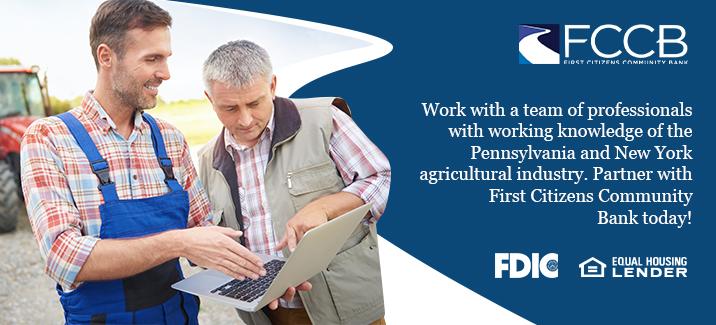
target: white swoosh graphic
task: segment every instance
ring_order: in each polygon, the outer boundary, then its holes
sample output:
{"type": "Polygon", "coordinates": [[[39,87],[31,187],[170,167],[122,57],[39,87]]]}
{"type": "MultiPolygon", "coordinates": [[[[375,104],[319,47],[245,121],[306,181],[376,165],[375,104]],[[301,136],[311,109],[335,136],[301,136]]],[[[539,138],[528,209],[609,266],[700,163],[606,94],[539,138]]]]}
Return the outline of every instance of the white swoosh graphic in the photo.
{"type": "Polygon", "coordinates": [[[548,30],[543,30],[545,31],[532,34],[523,38],[519,43],[519,52],[529,61],[534,64],[559,64],[559,54],[553,51],[538,41],[538,37],[551,32],[548,30]]]}
{"type": "MultiPolygon", "coordinates": [[[[193,7],[197,10],[209,11],[218,16],[223,13],[233,14],[235,18],[221,27],[221,34],[233,35],[228,40],[244,38],[255,40],[270,53],[274,67],[274,74],[278,77],[277,95],[288,97],[300,88],[314,80],[334,72],[382,57],[392,51],[392,45],[383,39],[360,32],[334,26],[284,17],[232,9],[185,3],[162,2],[162,6],[170,8],[169,11],[173,13],[184,7],[193,7]],[[329,51],[317,53],[305,49],[317,48],[320,44],[341,42],[351,44],[349,50],[329,51]],[[293,56],[300,56],[300,59],[281,59],[277,56],[293,56]]],[[[212,37],[211,33],[206,33],[204,37],[212,37]]],[[[207,56],[212,49],[208,49],[204,55],[207,56]]],[[[223,41],[211,46],[219,46],[223,41]]],[[[201,25],[193,28],[202,28],[201,25]]],[[[197,15],[196,10],[192,14],[197,15]]]]}

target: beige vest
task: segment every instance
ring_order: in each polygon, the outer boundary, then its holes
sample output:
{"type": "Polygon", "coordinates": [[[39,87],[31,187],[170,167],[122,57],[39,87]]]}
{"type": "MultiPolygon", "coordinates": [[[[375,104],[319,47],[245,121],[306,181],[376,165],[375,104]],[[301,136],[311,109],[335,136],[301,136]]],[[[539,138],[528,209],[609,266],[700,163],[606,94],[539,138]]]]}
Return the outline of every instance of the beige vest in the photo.
{"type": "MultiPolygon", "coordinates": [[[[286,223],[300,210],[311,202],[321,197],[339,192],[345,186],[329,153],[329,141],[332,130],[332,116],[330,105],[335,105],[349,114],[347,104],[340,98],[290,99],[278,98],[274,101],[276,124],[264,181],[275,234],[279,238],[284,235],[286,223]]],[[[309,280],[313,287],[310,291],[299,293],[313,324],[368,324],[384,316],[382,285],[375,225],[366,226],[360,224],[326,269],[309,280]]],[[[241,230],[241,219],[238,198],[235,169],[231,157],[225,150],[223,132],[208,142],[198,153],[200,178],[214,210],[214,222],[219,225],[241,230]]],[[[263,312],[249,313],[239,311],[239,315],[248,325],[271,324],[263,312]]],[[[286,247],[282,253],[287,257],[291,254],[286,247]]]]}

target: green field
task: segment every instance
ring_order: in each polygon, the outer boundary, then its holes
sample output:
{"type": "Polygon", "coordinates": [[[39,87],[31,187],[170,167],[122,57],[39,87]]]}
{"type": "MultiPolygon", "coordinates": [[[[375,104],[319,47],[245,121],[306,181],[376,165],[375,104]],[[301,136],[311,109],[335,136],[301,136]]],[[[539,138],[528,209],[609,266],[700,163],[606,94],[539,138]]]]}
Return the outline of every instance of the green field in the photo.
{"type": "Polygon", "coordinates": [[[189,146],[203,145],[220,131],[222,127],[221,123],[217,118],[208,100],[193,100],[159,104],[157,107],[147,111],[153,116],[165,120],[179,128],[186,138],[189,146]]]}

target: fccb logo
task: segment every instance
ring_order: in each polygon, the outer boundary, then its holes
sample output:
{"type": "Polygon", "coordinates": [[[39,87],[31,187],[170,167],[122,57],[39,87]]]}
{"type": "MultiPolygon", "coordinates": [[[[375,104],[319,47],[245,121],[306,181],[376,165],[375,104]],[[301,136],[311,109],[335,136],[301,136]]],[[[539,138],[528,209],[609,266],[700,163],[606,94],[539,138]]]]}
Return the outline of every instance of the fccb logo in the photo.
{"type": "Polygon", "coordinates": [[[658,25],[654,27],[644,24],[621,27],[613,24],[605,24],[597,26],[587,25],[533,24],[519,24],[519,64],[560,64],[561,54],[559,44],[563,44],[565,62],[586,59],[612,59],[622,56],[627,59],[672,58],[682,58],[688,53],[688,46],[685,41],[686,29],[679,25],[658,25]],[[564,37],[560,36],[563,29],[564,37]],[[575,57],[574,50],[578,52],[575,57]]]}

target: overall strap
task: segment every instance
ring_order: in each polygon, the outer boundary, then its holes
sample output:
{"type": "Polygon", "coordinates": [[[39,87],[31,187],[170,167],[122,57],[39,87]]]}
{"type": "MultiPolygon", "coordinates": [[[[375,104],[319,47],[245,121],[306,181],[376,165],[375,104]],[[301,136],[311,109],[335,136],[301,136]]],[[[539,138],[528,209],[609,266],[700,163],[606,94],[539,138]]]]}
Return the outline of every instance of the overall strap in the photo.
{"type": "Polygon", "coordinates": [[[99,188],[104,198],[105,202],[110,202],[119,200],[116,190],[114,181],[113,183],[109,176],[109,167],[107,162],[101,155],[92,139],[82,123],[74,116],[69,111],[61,114],[57,115],[68,127],[71,133],[90,162],[90,166],[93,172],[99,179],[99,188]]]}
{"type": "Polygon", "coordinates": [[[155,154],[158,160],[160,166],[164,172],[165,176],[165,182],[170,188],[172,192],[183,191],[183,187],[179,184],[174,175],[172,167],[173,167],[171,160],[168,156],[162,134],[154,118],[146,112],[142,116],[144,120],[150,125],[152,138],[155,154]]]}

